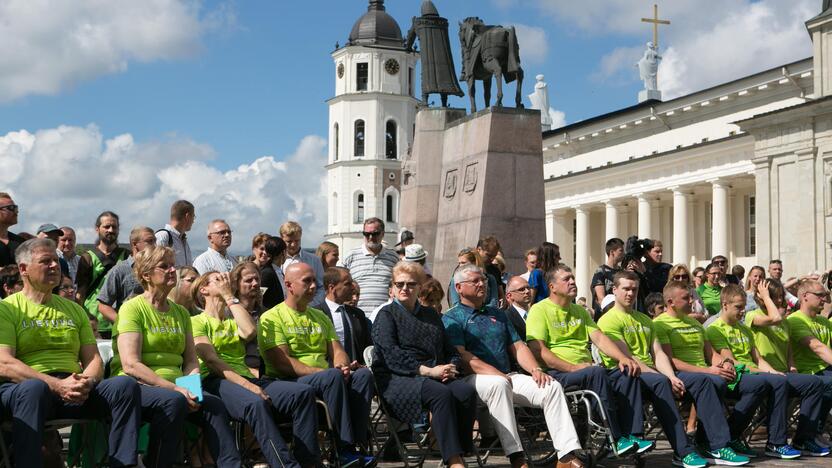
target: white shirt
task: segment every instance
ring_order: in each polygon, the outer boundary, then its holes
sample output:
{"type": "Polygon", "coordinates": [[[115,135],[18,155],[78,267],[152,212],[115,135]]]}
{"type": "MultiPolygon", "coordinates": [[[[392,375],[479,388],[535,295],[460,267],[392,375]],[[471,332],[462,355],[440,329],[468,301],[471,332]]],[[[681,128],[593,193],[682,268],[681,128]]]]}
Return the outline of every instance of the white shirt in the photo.
{"type": "Polygon", "coordinates": [[[155,234],[157,245],[163,246],[167,246],[173,249],[175,254],[175,266],[178,268],[184,266],[191,266],[194,261],[189,244],[188,243],[186,234],[180,232],[174,228],[170,224],[166,224],[164,230],[159,231],[155,234]]]}
{"type": "Polygon", "coordinates": [[[516,310],[525,323],[527,318],[528,312],[529,311],[525,310],[513,303],[512,302],[512,307],[516,310]]]}
{"type": "Polygon", "coordinates": [[[208,250],[194,259],[193,266],[201,275],[211,271],[224,272],[230,272],[237,263],[236,259],[227,255],[222,254],[210,247],[208,250]]]}
{"type": "Polygon", "coordinates": [[[345,331],[343,323],[342,314],[337,311],[342,306],[326,298],[325,302],[329,309],[331,313],[332,319],[335,329],[337,336],[343,347],[345,336],[345,331]]]}
{"type": "Polygon", "coordinates": [[[388,300],[378,306],[373,310],[368,318],[371,322],[374,322],[378,314],[382,308],[389,304],[393,302],[393,298],[388,298],[388,300]]]}
{"type": "Polygon", "coordinates": [[[528,271],[525,273],[519,276],[528,282],[529,281],[530,273],[532,272],[528,271]]]}

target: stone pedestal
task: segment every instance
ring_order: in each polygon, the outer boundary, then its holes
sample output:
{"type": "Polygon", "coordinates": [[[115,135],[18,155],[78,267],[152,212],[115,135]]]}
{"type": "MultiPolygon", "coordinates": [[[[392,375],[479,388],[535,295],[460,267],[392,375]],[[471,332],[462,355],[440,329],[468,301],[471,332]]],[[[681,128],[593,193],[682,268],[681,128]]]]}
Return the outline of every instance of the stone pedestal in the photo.
{"type": "Polygon", "coordinates": [[[403,178],[401,221],[403,226],[412,227],[416,238],[429,252],[434,275],[445,287],[457,263],[457,253],[462,248],[475,247],[479,238],[493,234],[502,244],[508,272],[524,272],[523,255],[526,249],[539,246],[545,239],[545,221],[542,146],[539,112],[506,108],[490,108],[462,118],[458,110],[424,109],[417,115],[415,139],[411,159],[405,166],[403,178]]]}
{"type": "Polygon", "coordinates": [[[647,89],[639,91],[638,96],[638,103],[644,102],[648,100],[661,100],[661,91],[657,90],[645,90],[647,89]]]}

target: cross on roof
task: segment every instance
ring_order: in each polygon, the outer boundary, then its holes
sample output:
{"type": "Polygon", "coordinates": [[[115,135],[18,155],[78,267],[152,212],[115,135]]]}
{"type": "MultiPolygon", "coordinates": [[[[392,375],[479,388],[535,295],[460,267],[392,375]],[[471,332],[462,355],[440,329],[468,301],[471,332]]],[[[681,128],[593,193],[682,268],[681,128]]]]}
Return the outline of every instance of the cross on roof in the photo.
{"type": "Polygon", "coordinates": [[[654,47],[658,50],[659,46],[658,37],[658,25],[661,24],[668,25],[672,23],[668,20],[663,20],[659,19],[658,12],[658,5],[654,4],[653,8],[654,12],[653,18],[641,18],[641,22],[652,23],[653,27],[653,41],[654,47]]]}

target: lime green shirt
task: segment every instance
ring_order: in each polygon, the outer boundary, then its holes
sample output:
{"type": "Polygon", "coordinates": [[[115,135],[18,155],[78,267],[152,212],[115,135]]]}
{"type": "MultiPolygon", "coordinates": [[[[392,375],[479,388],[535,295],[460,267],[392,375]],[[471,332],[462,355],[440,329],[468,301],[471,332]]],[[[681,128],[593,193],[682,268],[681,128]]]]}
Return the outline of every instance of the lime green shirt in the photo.
{"type": "MultiPolygon", "coordinates": [[[[654,366],[652,351],[652,344],[655,338],[652,321],[648,316],[638,311],[627,312],[615,306],[601,317],[597,326],[611,339],[615,341],[623,341],[627,346],[631,355],[648,366],[654,366]]],[[[602,361],[607,368],[617,368],[617,361],[601,352],[602,361]]]]}
{"type": "Polygon", "coordinates": [[[117,343],[118,334],[132,332],[140,333],[142,337],[141,354],[141,362],[162,378],[171,382],[182,376],[183,355],[186,347],[186,341],[192,334],[190,314],[182,307],[168,299],[169,310],[165,312],[158,311],[142,296],[137,296],[124,303],[119,311],[117,319],[113,326],[113,344],[114,356],[111,366],[113,375],[126,375],[121,367],[117,343]]]}
{"type": "Polygon", "coordinates": [[[810,349],[800,342],[807,337],[813,337],[817,339],[827,346],[832,347],[832,323],[827,319],[819,315],[813,318],[806,315],[801,311],[798,310],[787,317],[787,321],[790,333],[790,337],[795,365],[800,373],[814,374],[828,367],[828,364],[820,358],[810,349]]]}
{"type": "Polygon", "coordinates": [[[789,338],[789,329],[787,320],[776,325],[760,326],[753,325],[753,321],[755,317],[764,317],[768,315],[759,308],[755,310],[747,313],[744,320],[745,324],[751,331],[754,338],[754,345],[763,359],[767,362],[776,370],[780,372],[788,372],[789,367],[788,360],[789,338]]]}
{"type": "Polygon", "coordinates": [[[82,371],[79,362],[79,353],[81,345],[95,345],[96,341],[85,310],[75,303],[53,294],[45,305],[30,301],[21,291],[4,299],[0,304],[0,346],[14,349],[16,358],[36,371],[43,373],[65,372],[78,373],[82,371]]]}
{"type": "Polygon", "coordinates": [[[289,349],[289,355],[307,366],[319,368],[329,368],[327,357],[328,347],[331,342],[338,340],[333,323],[322,311],[309,307],[302,313],[291,308],[284,302],[261,314],[258,332],[258,344],[259,350],[266,364],[266,374],[271,377],[284,377],[266,356],[266,351],[277,346],[288,345],[289,349]]]}
{"type": "Polygon", "coordinates": [[[592,363],[592,358],[589,348],[590,333],[595,330],[599,330],[598,326],[590,316],[586,309],[576,304],[570,304],[564,309],[547,298],[535,304],[528,313],[526,324],[526,341],[539,340],[544,342],[549,350],[561,359],[571,364],[592,363]]]}
{"type": "MultiPolygon", "coordinates": [[[[204,313],[191,317],[191,321],[194,337],[207,337],[212,344],[218,357],[227,364],[238,374],[249,379],[254,377],[245,363],[246,350],[244,340],[239,337],[237,323],[233,318],[227,318],[221,321],[204,313]]],[[[210,376],[212,372],[200,358],[200,371],[203,378],[210,376]]]]}
{"type": "Polygon", "coordinates": [[[657,338],[661,344],[671,346],[673,357],[689,364],[701,367],[707,367],[704,352],[704,344],[707,340],[704,329],[698,321],[688,316],[680,318],[674,317],[665,312],[656,317],[653,322],[657,338]]]}
{"type": "Polygon", "coordinates": [[[720,317],[710,325],[706,330],[706,335],[713,348],[718,352],[724,349],[729,349],[734,356],[737,363],[752,367],[757,367],[757,363],[754,362],[752,354],[754,347],[754,339],[751,330],[741,322],[731,325],[727,323],[720,317]]]}
{"type": "Polygon", "coordinates": [[[718,315],[721,310],[721,301],[720,299],[722,287],[718,285],[711,287],[704,281],[696,290],[700,297],[706,309],[711,316],[718,315]]]}

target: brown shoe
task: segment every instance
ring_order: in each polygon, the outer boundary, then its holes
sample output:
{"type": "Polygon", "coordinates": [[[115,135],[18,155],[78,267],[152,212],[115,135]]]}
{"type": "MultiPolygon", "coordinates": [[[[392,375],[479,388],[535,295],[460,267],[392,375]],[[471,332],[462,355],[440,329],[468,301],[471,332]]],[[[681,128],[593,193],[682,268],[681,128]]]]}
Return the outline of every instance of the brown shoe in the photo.
{"type": "Polygon", "coordinates": [[[558,461],[555,468],[584,468],[585,466],[583,462],[577,457],[571,454],[571,458],[568,458],[567,461],[558,461]]]}

